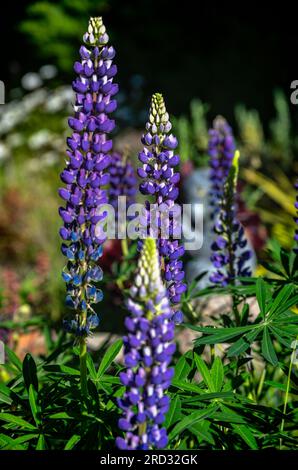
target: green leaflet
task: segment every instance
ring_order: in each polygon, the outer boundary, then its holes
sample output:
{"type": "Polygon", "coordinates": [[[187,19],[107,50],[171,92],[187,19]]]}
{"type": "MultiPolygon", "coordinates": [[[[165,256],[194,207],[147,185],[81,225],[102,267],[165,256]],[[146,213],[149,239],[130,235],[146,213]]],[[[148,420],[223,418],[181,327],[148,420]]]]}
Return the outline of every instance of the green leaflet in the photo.
{"type": "Polygon", "coordinates": [[[198,422],[206,418],[211,418],[214,413],[215,413],[217,407],[211,406],[207,408],[202,410],[196,411],[185,417],[177,424],[169,434],[168,436],[169,440],[170,441],[175,438],[178,434],[182,433],[185,429],[198,422]]]}
{"type": "Polygon", "coordinates": [[[202,377],[210,392],[215,392],[216,390],[211,374],[205,363],[202,358],[195,353],[194,355],[195,359],[195,362],[199,371],[202,376],[202,377]]]}
{"type": "Polygon", "coordinates": [[[23,419],[17,416],[13,415],[9,413],[0,413],[0,420],[14,425],[23,429],[32,430],[36,430],[35,426],[34,426],[23,419]]]}
{"type": "Polygon", "coordinates": [[[166,416],[165,424],[164,425],[168,428],[169,428],[173,425],[180,419],[181,413],[181,401],[178,395],[177,395],[173,397],[171,401],[169,410],[166,416]]]}
{"type": "Polygon", "coordinates": [[[255,450],[259,449],[258,448],[257,442],[253,434],[249,428],[250,427],[248,427],[244,425],[238,425],[232,424],[232,426],[234,430],[246,443],[251,449],[255,450]]]}
{"type": "Polygon", "coordinates": [[[268,362],[269,361],[272,365],[276,366],[278,362],[278,361],[274,348],[269,332],[268,328],[266,326],[263,331],[262,346],[262,354],[268,362]]]}
{"type": "Polygon", "coordinates": [[[120,351],[122,347],[122,339],[119,339],[109,347],[107,351],[105,353],[100,363],[97,373],[97,379],[101,378],[102,376],[117,356],[120,351]]]}

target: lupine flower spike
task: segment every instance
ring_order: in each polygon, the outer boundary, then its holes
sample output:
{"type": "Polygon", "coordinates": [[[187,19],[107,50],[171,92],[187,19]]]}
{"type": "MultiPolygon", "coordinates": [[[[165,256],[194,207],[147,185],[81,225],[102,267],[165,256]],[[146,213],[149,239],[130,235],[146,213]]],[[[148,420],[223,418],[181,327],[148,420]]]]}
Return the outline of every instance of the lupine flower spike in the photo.
{"type": "MultiPolygon", "coordinates": [[[[122,154],[115,152],[111,155],[111,165],[109,169],[110,177],[109,203],[114,207],[115,213],[115,220],[122,225],[121,230],[125,231],[126,227],[127,218],[118,217],[118,197],[126,197],[125,215],[130,206],[135,203],[136,190],[137,181],[134,168],[129,160],[126,152],[122,154]]],[[[128,253],[128,248],[127,239],[121,239],[122,252],[125,257],[128,253]]]]}
{"type": "Polygon", "coordinates": [[[221,116],[217,116],[213,123],[213,128],[209,130],[209,137],[208,148],[210,172],[211,191],[210,192],[210,204],[212,209],[211,216],[213,220],[219,209],[219,204],[222,197],[224,184],[228,175],[233,159],[235,151],[235,143],[231,127],[229,125],[225,119],[221,116]]]}
{"type": "Polygon", "coordinates": [[[73,318],[64,322],[65,328],[79,338],[83,349],[86,347],[86,338],[92,329],[98,325],[99,320],[91,305],[102,300],[102,293],[95,284],[102,279],[102,271],[97,262],[102,253],[103,234],[96,230],[96,225],[105,214],[98,216],[98,208],[107,201],[107,194],[103,188],[109,181],[107,170],[110,163],[110,157],[108,153],[112,147],[112,142],[106,135],[114,129],[114,122],[108,115],[116,109],[116,102],[113,98],[119,87],[112,82],[117,70],[112,63],[115,53],[114,49],[108,46],[108,36],[101,18],[90,18],[88,31],[84,36],[85,45],[80,48],[81,61],[75,63],[74,67],[77,77],[73,83],[75,94],[74,117],[70,117],[68,123],[73,132],[67,140],[68,147],[66,168],[61,172],[61,180],[67,185],[58,191],[66,205],[58,210],[64,223],[59,232],[63,240],[62,252],[67,258],[67,265],[62,274],[67,286],[66,304],[76,312],[73,318]]]}
{"type": "MultiPolygon", "coordinates": [[[[175,172],[175,168],[179,164],[180,160],[179,156],[173,152],[178,144],[177,138],[171,133],[170,135],[171,125],[162,94],[153,94],[149,116],[149,120],[146,125],[147,133],[142,136],[142,143],[146,146],[139,154],[139,159],[142,165],[138,170],[138,174],[143,180],[140,185],[140,190],[142,194],[152,196],[161,213],[164,209],[172,211],[179,194],[178,185],[180,178],[180,172],[175,172]]],[[[171,302],[174,306],[180,302],[182,293],[186,290],[186,286],[183,281],[184,277],[183,264],[180,259],[184,253],[184,247],[180,245],[179,240],[174,238],[175,228],[175,218],[172,214],[169,227],[169,239],[163,238],[160,232],[157,234],[158,242],[158,248],[161,261],[162,271],[162,278],[166,282],[168,295],[171,302]]],[[[182,321],[182,313],[174,307],[173,312],[173,319],[178,322],[182,321]]],[[[147,201],[147,208],[149,216],[149,201],[147,201]]]]}
{"type": "Polygon", "coordinates": [[[120,379],[126,390],[123,397],[119,401],[119,406],[123,411],[123,415],[119,421],[119,428],[125,432],[125,438],[117,437],[116,446],[121,449],[141,449],[164,448],[167,444],[167,437],[166,430],[162,426],[169,407],[169,398],[165,393],[170,384],[173,373],[173,369],[169,367],[176,346],[172,341],[174,337],[174,323],[171,319],[172,314],[166,290],[161,280],[159,258],[155,240],[147,238],[143,243],[134,284],[130,291],[130,297],[127,305],[131,315],[124,320],[128,335],[124,337],[124,349],[126,370],[120,374],[120,379]]]}
{"type": "Polygon", "coordinates": [[[245,238],[244,230],[240,223],[236,217],[236,213],[235,202],[239,163],[239,152],[236,150],[228,176],[224,185],[223,194],[220,203],[220,211],[214,225],[214,230],[217,237],[211,247],[213,253],[211,259],[216,270],[210,277],[211,282],[224,286],[230,283],[234,283],[236,276],[251,276],[251,269],[245,266],[252,254],[247,247],[247,241],[245,238]]]}
{"type": "Polygon", "coordinates": [[[126,154],[121,154],[117,152],[113,152],[111,156],[111,164],[109,168],[110,178],[109,203],[114,207],[115,211],[116,221],[118,218],[118,196],[125,196],[127,208],[131,205],[135,203],[136,189],[136,182],[137,182],[134,168],[133,167],[126,154]]]}

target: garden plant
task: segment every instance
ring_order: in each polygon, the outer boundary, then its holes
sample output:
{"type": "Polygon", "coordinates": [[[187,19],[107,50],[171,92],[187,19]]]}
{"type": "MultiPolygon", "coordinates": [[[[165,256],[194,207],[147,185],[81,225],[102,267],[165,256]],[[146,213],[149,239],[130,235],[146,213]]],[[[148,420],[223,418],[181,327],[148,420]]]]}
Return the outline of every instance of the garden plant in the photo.
{"type": "MultiPolygon", "coordinates": [[[[232,128],[223,116],[217,116],[208,132],[202,103],[195,101],[192,106],[192,117],[199,125],[195,133],[190,120],[170,116],[166,107],[166,97],[158,92],[148,98],[148,115],[142,134],[137,160],[127,147],[113,149],[118,94],[116,57],[101,16],[90,19],[74,68],[73,107],[65,149],[66,161],[60,175],[62,183],[58,191],[60,199],[59,208],[61,249],[65,266],[62,271],[65,306],[61,319],[42,314],[51,293],[38,300],[38,314],[19,319],[0,317],[0,333],[5,349],[4,363],[1,367],[0,396],[0,449],[5,450],[197,450],[232,450],[297,449],[298,421],[297,397],[298,393],[298,229],[292,230],[298,223],[298,184],[282,179],[290,193],[275,192],[269,179],[247,169],[241,170],[242,160],[248,153],[247,147],[237,141],[232,128]],[[191,158],[196,169],[208,163],[208,189],[204,204],[210,229],[202,244],[210,244],[210,270],[203,269],[190,281],[185,268],[189,255],[184,246],[184,239],[177,235],[180,221],[175,215],[176,210],[183,207],[183,172],[191,158]],[[239,175],[252,185],[263,184],[265,194],[278,200],[284,211],[277,223],[287,232],[284,245],[274,238],[256,255],[240,215],[241,198],[245,198],[239,175]],[[9,336],[32,327],[36,328],[44,339],[45,347],[41,354],[26,353],[21,359],[13,349],[9,336]],[[92,342],[100,332],[106,316],[117,326],[112,341],[108,334],[96,348],[92,342]],[[143,208],[135,226],[137,237],[118,236],[133,224],[132,210],[137,201],[143,208]],[[108,207],[113,207],[117,229],[112,241],[108,234],[109,215],[108,207]],[[184,350],[179,343],[184,334],[191,338],[184,350]],[[152,207],[158,207],[160,211],[152,226],[152,207]],[[168,214],[166,238],[161,213],[168,214]],[[125,198],[125,211],[119,212],[119,198],[125,198]],[[216,311],[209,310],[212,303],[217,306],[216,311]],[[113,260],[108,264],[111,248],[113,260]],[[181,159],[178,153],[181,139],[181,159]]],[[[245,131],[245,110],[237,109],[245,131]]],[[[1,288],[1,304],[5,308],[5,292],[1,288]]],[[[59,297],[62,289],[53,289],[55,296],[59,297]]],[[[50,177],[59,179],[58,170],[50,177]]],[[[47,289],[36,283],[36,290],[47,289]]],[[[250,115],[250,123],[258,120],[250,115]]]]}

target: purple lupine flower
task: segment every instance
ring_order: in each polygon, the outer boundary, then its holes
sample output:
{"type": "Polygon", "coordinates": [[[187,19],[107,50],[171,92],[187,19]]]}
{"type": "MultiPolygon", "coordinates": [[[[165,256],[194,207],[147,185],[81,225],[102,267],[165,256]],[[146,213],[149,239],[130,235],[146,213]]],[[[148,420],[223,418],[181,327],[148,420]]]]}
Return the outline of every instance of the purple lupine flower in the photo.
{"type": "Polygon", "coordinates": [[[74,319],[65,321],[65,328],[77,336],[86,336],[98,323],[98,318],[90,305],[102,300],[102,292],[93,285],[102,279],[102,271],[98,264],[98,260],[102,253],[102,244],[105,238],[103,233],[96,229],[96,225],[107,214],[98,214],[98,208],[107,202],[107,193],[103,188],[109,181],[109,175],[106,171],[110,163],[110,157],[108,153],[112,147],[112,142],[106,135],[114,129],[114,121],[109,118],[109,114],[116,109],[116,102],[114,96],[118,90],[118,85],[113,83],[113,78],[117,71],[116,66],[111,62],[115,55],[114,49],[108,46],[108,37],[101,18],[91,18],[89,24],[88,31],[84,36],[85,45],[80,48],[80,61],[75,63],[74,67],[77,77],[73,83],[75,94],[74,116],[69,118],[69,125],[73,132],[67,140],[68,148],[67,152],[68,160],[65,168],[61,174],[61,180],[67,185],[59,190],[59,194],[65,202],[65,207],[60,207],[59,212],[64,224],[60,230],[60,235],[64,242],[62,246],[62,252],[67,258],[67,265],[63,272],[63,277],[67,286],[66,304],[77,311],[74,319]]]}
{"type": "Polygon", "coordinates": [[[228,176],[224,185],[222,198],[219,204],[220,211],[216,218],[214,229],[217,237],[211,246],[213,253],[211,257],[211,261],[216,269],[210,276],[210,281],[216,284],[223,286],[234,282],[236,277],[240,276],[242,277],[251,276],[251,269],[245,265],[252,255],[251,251],[247,247],[247,241],[245,237],[244,230],[236,216],[235,200],[236,194],[236,188],[238,173],[238,168],[239,152],[236,150],[228,176]]]}
{"type": "Polygon", "coordinates": [[[130,291],[130,297],[127,303],[130,314],[125,321],[127,334],[124,338],[125,358],[125,371],[120,373],[120,381],[126,388],[124,395],[119,401],[119,406],[123,412],[118,424],[120,429],[125,432],[125,438],[119,437],[115,441],[118,448],[131,450],[140,449],[164,448],[167,444],[167,436],[166,429],[162,427],[169,405],[169,398],[165,393],[169,386],[174,372],[169,366],[175,349],[174,338],[174,323],[171,318],[172,314],[167,294],[161,278],[159,258],[155,240],[147,238],[143,244],[138,263],[137,273],[134,284],[130,291]]]}
{"type": "Polygon", "coordinates": [[[136,179],[135,171],[131,163],[127,158],[127,157],[117,152],[113,152],[111,156],[111,164],[109,168],[110,178],[109,203],[114,207],[116,220],[118,220],[118,196],[126,196],[126,210],[130,205],[135,203],[136,187],[137,180],[136,179]]]}
{"type": "Polygon", "coordinates": [[[221,116],[217,116],[213,123],[213,128],[209,130],[208,155],[209,155],[210,177],[211,186],[210,195],[210,203],[212,210],[211,217],[214,218],[219,209],[219,203],[222,197],[224,183],[228,175],[232,162],[236,148],[232,130],[226,120],[221,116]]]}
{"type": "MultiPolygon", "coordinates": [[[[143,180],[140,184],[140,192],[145,195],[154,196],[154,202],[160,213],[165,210],[170,216],[168,231],[169,238],[162,238],[161,223],[160,219],[157,223],[158,233],[157,232],[159,254],[161,259],[162,273],[163,280],[166,282],[167,290],[171,304],[175,305],[180,302],[182,293],[187,289],[184,280],[183,262],[179,259],[184,255],[184,248],[175,237],[176,224],[174,211],[175,203],[179,195],[178,184],[180,180],[180,173],[175,171],[175,167],[179,164],[180,160],[179,156],[174,152],[178,144],[177,138],[170,133],[172,127],[165,106],[164,100],[161,94],[155,93],[152,98],[149,119],[146,125],[146,134],[143,135],[142,142],[146,147],[139,153],[139,161],[143,164],[138,170],[138,175],[143,180]]],[[[182,320],[182,313],[173,308],[173,319],[178,322],[182,320]]],[[[148,220],[150,216],[149,212],[150,202],[146,201],[147,213],[145,217],[148,220]]]]}
{"type": "MultiPolygon", "coordinates": [[[[297,211],[296,217],[294,218],[295,222],[297,225],[298,226],[298,178],[295,184],[295,188],[297,191],[296,198],[295,207],[297,211]]],[[[297,227],[295,231],[294,240],[296,244],[296,245],[294,248],[295,253],[297,253],[298,255],[298,227],[297,227]]]]}

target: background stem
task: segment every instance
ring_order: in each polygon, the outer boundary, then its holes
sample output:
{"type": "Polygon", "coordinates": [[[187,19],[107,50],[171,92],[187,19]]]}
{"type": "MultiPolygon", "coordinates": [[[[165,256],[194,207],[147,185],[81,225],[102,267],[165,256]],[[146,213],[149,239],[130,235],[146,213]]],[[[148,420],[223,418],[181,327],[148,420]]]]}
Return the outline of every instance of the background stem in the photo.
{"type": "MultiPolygon", "coordinates": [[[[288,374],[287,380],[285,397],[283,409],[283,415],[287,414],[286,413],[288,400],[290,387],[291,376],[294,359],[296,355],[296,348],[294,348],[292,352],[291,357],[288,374]]],[[[285,418],[283,418],[281,423],[280,432],[283,432],[284,428],[285,420],[285,418]]],[[[282,438],[280,438],[280,450],[282,446],[282,438]]],[[[297,339],[296,337],[296,341],[297,343],[297,339]]]]}
{"type": "Polygon", "coordinates": [[[129,252],[128,248],[127,239],[123,239],[121,240],[121,244],[122,252],[124,257],[127,257],[129,252]]]}
{"type": "Polygon", "coordinates": [[[82,338],[80,342],[80,372],[81,390],[83,397],[87,397],[88,393],[87,382],[87,346],[86,339],[82,338]]]}

